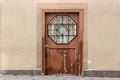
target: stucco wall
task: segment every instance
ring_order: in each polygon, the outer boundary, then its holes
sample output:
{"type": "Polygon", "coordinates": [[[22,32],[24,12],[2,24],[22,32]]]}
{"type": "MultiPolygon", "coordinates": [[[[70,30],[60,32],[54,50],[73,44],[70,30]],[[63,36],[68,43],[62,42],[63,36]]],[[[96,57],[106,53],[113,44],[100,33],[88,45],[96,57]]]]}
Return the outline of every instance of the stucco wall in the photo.
{"type": "Polygon", "coordinates": [[[114,0],[116,1],[110,0],[91,0],[93,1],[89,1],[89,4],[88,9],[89,7],[88,14],[88,57],[92,62],[93,63],[89,65],[89,68],[100,69],[110,70],[108,69],[115,70],[120,70],[120,58],[119,60],[120,52],[120,46],[119,48],[120,42],[120,30],[119,32],[120,26],[119,20],[120,22],[120,8],[119,10],[120,4],[120,0],[114,0]]]}
{"type": "Polygon", "coordinates": [[[120,58],[119,60],[120,52],[120,46],[119,48],[120,42],[120,34],[119,29],[120,29],[119,25],[120,17],[120,8],[119,10],[120,5],[120,1],[118,0],[71,0],[67,1],[63,0],[2,0],[1,3],[1,32],[0,30],[1,36],[1,65],[1,69],[35,69],[40,68],[41,64],[41,46],[40,48],[41,42],[41,36],[40,38],[41,32],[38,30],[41,28],[40,23],[40,19],[41,15],[37,13],[38,7],[45,8],[49,7],[50,8],[58,8],[61,6],[56,5],[56,7],[48,5],[40,5],[38,4],[45,3],[62,3],[67,5],[60,8],[85,8],[85,21],[84,28],[85,26],[84,36],[85,34],[84,41],[84,45],[85,43],[84,50],[84,65],[87,69],[86,64],[88,61],[88,69],[92,69],[111,70],[120,70],[120,58]],[[68,2],[70,4],[66,4],[68,2]],[[77,3],[76,5],[74,4],[77,3]]]}
{"type": "Polygon", "coordinates": [[[1,57],[2,69],[36,69],[36,36],[36,7],[34,6],[34,2],[33,0],[29,0],[29,3],[28,0],[3,0],[1,4],[2,5],[1,21],[1,45],[2,43],[1,52],[1,57]]]}
{"type": "MultiPolygon", "coordinates": [[[[0,68],[2,68],[1,61],[1,46],[0,47],[0,68]]],[[[1,3],[0,5],[0,15],[1,13],[1,3]]],[[[0,20],[0,25],[1,23],[1,18],[0,20]]],[[[0,4],[1,2],[1,0],[0,0],[0,4]]],[[[0,40],[1,41],[1,37],[0,40]]],[[[0,28],[0,30],[1,30],[1,29],[0,28]]],[[[0,43],[1,44],[1,42],[0,43]]]]}

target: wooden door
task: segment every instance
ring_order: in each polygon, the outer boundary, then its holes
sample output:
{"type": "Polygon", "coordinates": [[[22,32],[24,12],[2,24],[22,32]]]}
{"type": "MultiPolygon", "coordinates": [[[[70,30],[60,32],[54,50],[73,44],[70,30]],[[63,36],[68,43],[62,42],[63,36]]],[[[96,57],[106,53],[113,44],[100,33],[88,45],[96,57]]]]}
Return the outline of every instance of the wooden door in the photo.
{"type": "Polygon", "coordinates": [[[79,56],[81,56],[79,38],[80,38],[80,34],[79,30],[80,26],[79,21],[79,13],[64,13],[60,12],[62,13],[46,13],[45,16],[45,48],[45,66],[45,74],[79,74],[81,73],[82,65],[81,65],[82,63],[80,58],[83,58],[79,56]]]}

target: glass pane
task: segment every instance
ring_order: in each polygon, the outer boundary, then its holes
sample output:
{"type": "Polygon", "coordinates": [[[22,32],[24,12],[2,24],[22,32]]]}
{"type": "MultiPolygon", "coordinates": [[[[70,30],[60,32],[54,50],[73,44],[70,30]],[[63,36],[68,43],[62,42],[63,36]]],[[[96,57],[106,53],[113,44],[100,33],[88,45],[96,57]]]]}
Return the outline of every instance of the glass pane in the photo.
{"type": "Polygon", "coordinates": [[[68,31],[67,30],[64,34],[64,35],[68,35],[68,31]]]}
{"type": "Polygon", "coordinates": [[[57,43],[62,43],[62,36],[60,35],[55,37],[57,38],[56,39],[57,43]]]}
{"type": "Polygon", "coordinates": [[[52,39],[53,40],[55,41],[55,36],[51,35],[50,36],[52,39]]]}
{"type": "Polygon", "coordinates": [[[76,35],[76,28],[73,32],[73,35],[76,35]]]}
{"type": "Polygon", "coordinates": [[[69,36],[69,43],[74,37],[76,36],[69,36]]]}
{"type": "Polygon", "coordinates": [[[63,36],[63,43],[68,43],[68,36],[63,36]]]}
{"type": "Polygon", "coordinates": [[[75,24],[75,23],[69,16],[69,24],[75,24]]]}
{"type": "Polygon", "coordinates": [[[76,25],[74,24],[69,24],[69,29],[76,29],[76,25]]]}
{"type": "Polygon", "coordinates": [[[68,24],[68,16],[63,16],[63,24],[68,24]]]}
{"type": "Polygon", "coordinates": [[[56,16],[52,22],[51,20],[49,24],[55,24],[56,16]]]}
{"type": "Polygon", "coordinates": [[[59,44],[66,44],[70,42],[72,39],[73,41],[73,39],[76,35],[77,33],[76,32],[77,26],[74,21],[75,20],[71,20],[73,19],[69,17],[70,16],[64,15],[59,16],[61,15],[57,16],[50,21],[48,25],[48,34],[51,39],[55,42],[59,44]]]}
{"type": "Polygon", "coordinates": [[[67,28],[65,27],[63,26],[65,25],[59,25],[58,31],[59,31],[61,35],[62,35],[67,32],[68,32],[67,28]]]}
{"type": "Polygon", "coordinates": [[[51,25],[53,24],[49,25],[48,24],[48,29],[55,29],[55,25],[51,25]]]}
{"type": "Polygon", "coordinates": [[[55,30],[56,35],[62,35],[57,31],[59,30],[55,30]]]}
{"type": "Polygon", "coordinates": [[[69,29],[74,29],[74,27],[75,29],[74,24],[69,24],[69,29]]]}
{"type": "Polygon", "coordinates": [[[62,24],[63,23],[62,20],[62,16],[57,16],[57,19],[58,23],[56,24],[62,24]]]}
{"type": "Polygon", "coordinates": [[[76,35],[76,30],[69,30],[69,35],[76,35]]]}
{"type": "Polygon", "coordinates": [[[76,29],[76,23],[73,27],[73,29],[76,29]]]}
{"type": "Polygon", "coordinates": [[[54,30],[49,30],[49,35],[55,35],[55,34],[54,30]]]}
{"type": "Polygon", "coordinates": [[[65,24],[64,26],[67,30],[68,28],[68,24],[65,24]]]}

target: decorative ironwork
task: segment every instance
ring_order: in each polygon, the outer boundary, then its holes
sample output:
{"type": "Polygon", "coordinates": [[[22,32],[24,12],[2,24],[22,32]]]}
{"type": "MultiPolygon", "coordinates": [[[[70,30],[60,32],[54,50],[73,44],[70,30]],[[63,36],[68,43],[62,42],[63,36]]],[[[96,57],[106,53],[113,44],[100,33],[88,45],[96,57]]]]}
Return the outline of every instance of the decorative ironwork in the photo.
{"type": "Polygon", "coordinates": [[[77,33],[77,24],[76,23],[70,16],[66,15],[58,15],[54,17],[48,24],[48,35],[55,43],[60,44],[68,44],[69,43],[76,37],[77,33]]]}

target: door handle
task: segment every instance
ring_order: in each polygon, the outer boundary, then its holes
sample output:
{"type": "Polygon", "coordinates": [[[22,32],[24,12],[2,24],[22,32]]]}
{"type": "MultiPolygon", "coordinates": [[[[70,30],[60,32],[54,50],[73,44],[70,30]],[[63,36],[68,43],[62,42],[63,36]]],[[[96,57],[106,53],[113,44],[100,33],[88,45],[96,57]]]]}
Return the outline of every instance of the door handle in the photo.
{"type": "Polygon", "coordinates": [[[48,57],[49,49],[49,45],[45,45],[45,56],[48,57]]]}

